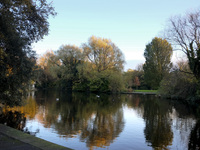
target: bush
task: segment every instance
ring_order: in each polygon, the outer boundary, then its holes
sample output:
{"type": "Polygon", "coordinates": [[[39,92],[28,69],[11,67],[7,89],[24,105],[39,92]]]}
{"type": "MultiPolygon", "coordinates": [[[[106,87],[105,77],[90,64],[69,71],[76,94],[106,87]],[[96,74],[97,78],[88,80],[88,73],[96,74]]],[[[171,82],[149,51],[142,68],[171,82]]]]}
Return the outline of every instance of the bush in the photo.
{"type": "Polygon", "coordinates": [[[193,75],[188,73],[185,73],[177,70],[175,71],[170,73],[169,75],[165,76],[160,85],[159,92],[161,95],[166,97],[174,99],[187,100],[191,101],[191,102],[197,99],[198,98],[197,93],[197,89],[198,85],[197,81],[193,75]]]}

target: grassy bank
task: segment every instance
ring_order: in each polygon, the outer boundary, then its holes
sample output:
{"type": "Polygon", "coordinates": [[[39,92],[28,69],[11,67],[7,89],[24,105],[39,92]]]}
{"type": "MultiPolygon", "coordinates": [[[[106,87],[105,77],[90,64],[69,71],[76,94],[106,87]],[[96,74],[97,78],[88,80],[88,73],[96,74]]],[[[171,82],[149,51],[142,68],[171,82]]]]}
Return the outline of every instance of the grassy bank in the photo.
{"type": "Polygon", "coordinates": [[[157,90],[134,90],[134,92],[138,92],[149,93],[157,93],[157,90]]]}

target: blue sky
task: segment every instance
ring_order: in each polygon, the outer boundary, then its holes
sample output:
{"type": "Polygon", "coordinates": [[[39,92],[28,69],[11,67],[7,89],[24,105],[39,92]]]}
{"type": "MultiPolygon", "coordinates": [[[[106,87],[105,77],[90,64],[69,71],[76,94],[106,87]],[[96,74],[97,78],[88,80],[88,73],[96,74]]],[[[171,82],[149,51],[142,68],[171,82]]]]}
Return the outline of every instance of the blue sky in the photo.
{"type": "MultiPolygon", "coordinates": [[[[111,39],[121,50],[123,52],[126,61],[125,70],[129,68],[134,69],[140,63],[145,61],[143,55],[145,47],[155,36],[159,36],[166,26],[167,21],[171,16],[178,15],[183,15],[188,12],[200,9],[200,0],[167,0],[163,1],[159,0],[54,0],[53,5],[58,15],[49,19],[50,27],[50,31],[48,36],[44,37],[44,39],[34,44],[33,43],[33,48],[40,56],[48,50],[58,50],[61,45],[69,44],[79,46],[83,43],[87,42],[92,35],[99,37],[111,39]]],[[[177,56],[175,53],[173,59],[175,60],[177,56]]],[[[50,2],[53,0],[48,0],[46,1],[50,2]]]]}

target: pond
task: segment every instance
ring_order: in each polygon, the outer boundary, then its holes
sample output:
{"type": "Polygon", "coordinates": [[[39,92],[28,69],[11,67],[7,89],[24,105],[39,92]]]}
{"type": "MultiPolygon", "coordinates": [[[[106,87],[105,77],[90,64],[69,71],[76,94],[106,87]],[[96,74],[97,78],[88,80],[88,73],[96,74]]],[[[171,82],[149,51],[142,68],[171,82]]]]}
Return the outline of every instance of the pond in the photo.
{"type": "Polygon", "coordinates": [[[200,122],[192,112],[192,109],[182,104],[162,99],[152,95],[139,95],[127,94],[117,95],[76,93],[63,93],[51,90],[53,91],[39,91],[33,96],[28,97],[26,105],[22,107],[9,108],[1,110],[0,115],[0,121],[3,123],[22,131],[27,132],[45,140],[67,147],[78,150],[97,149],[110,149],[119,150],[123,149],[130,150],[135,149],[139,150],[148,149],[178,149],[182,150],[187,149],[198,149],[200,146],[200,122]]]}

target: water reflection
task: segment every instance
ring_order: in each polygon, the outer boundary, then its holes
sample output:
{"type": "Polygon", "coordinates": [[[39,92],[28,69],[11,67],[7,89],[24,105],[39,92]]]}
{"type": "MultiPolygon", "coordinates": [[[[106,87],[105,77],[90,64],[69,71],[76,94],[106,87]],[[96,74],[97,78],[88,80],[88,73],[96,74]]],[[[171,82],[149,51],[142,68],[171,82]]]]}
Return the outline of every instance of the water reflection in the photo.
{"type": "Polygon", "coordinates": [[[189,142],[188,147],[188,149],[193,150],[200,149],[200,120],[198,120],[196,124],[192,130],[191,130],[189,142]]]}
{"type": "Polygon", "coordinates": [[[24,114],[25,113],[21,113],[17,111],[11,112],[13,111],[3,111],[0,115],[0,123],[3,124],[4,124],[13,128],[23,131],[24,126],[25,127],[26,118],[24,114]]]}
{"type": "Polygon", "coordinates": [[[129,108],[132,108],[137,111],[138,115],[140,115],[140,117],[142,117],[144,113],[144,111],[143,102],[142,102],[145,98],[145,96],[138,95],[134,95],[130,94],[131,95],[127,95],[125,99],[126,103],[129,108]]]}
{"type": "Polygon", "coordinates": [[[80,93],[66,94],[61,93],[57,95],[52,95],[52,93],[46,93],[47,95],[50,94],[47,102],[40,97],[37,98],[38,102],[42,103],[44,104],[39,107],[39,111],[37,115],[37,119],[44,124],[45,127],[51,127],[53,126],[57,133],[63,137],[70,138],[74,137],[75,135],[79,135],[81,141],[86,143],[89,148],[92,149],[95,147],[102,147],[109,146],[113,141],[119,134],[123,130],[124,124],[122,102],[119,95],[115,95],[111,96],[103,94],[97,96],[94,94],[89,94],[85,95],[84,93],[80,93]],[[59,101],[56,101],[56,97],[59,97],[59,101]]]}
{"type": "Polygon", "coordinates": [[[167,101],[163,101],[161,102],[160,100],[153,97],[152,97],[147,100],[144,100],[143,102],[144,108],[144,112],[143,117],[145,121],[146,125],[144,132],[146,139],[148,143],[151,143],[151,146],[155,149],[168,149],[166,148],[170,145],[172,145],[173,135],[171,128],[171,125],[172,121],[170,117],[170,115],[172,111],[172,107],[167,101]]]}
{"type": "MultiPolygon", "coordinates": [[[[200,121],[196,121],[195,117],[191,109],[177,103],[171,103],[167,100],[162,100],[154,96],[128,95],[110,95],[102,94],[98,95],[94,94],[76,93],[64,93],[53,91],[38,91],[35,97],[29,97],[25,106],[3,109],[0,113],[0,122],[29,133],[38,133],[40,128],[32,130],[26,126],[27,122],[33,120],[41,124],[46,128],[53,129],[56,134],[65,139],[76,138],[81,142],[86,143],[87,149],[108,148],[113,144],[110,143],[115,143],[123,141],[120,136],[125,130],[126,126],[130,126],[125,120],[125,114],[124,110],[131,109],[143,120],[145,127],[143,128],[138,127],[137,129],[131,128],[131,130],[142,130],[144,141],[140,148],[146,147],[146,148],[150,147],[156,149],[175,149],[183,144],[186,147],[181,147],[180,149],[188,147],[190,149],[198,149],[200,141],[200,121]],[[176,140],[180,138],[180,142],[176,140]]],[[[127,134],[126,137],[129,141],[134,140],[132,134],[127,134]]],[[[134,147],[135,143],[130,143],[128,147],[139,149],[139,147],[134,147]]],[[[123,148],[124,141],[121,144],[121,148],[123,148]]],[[[116,149],[120,147],[113,147],[116,149]]]]}
{"type": "Polygon", "coordinates": [[[129,95],[127,103],[129,107],[131,107],[135,109],[140,116],[144,119],[145,123],[145,127],[144,132],[145,138],[148,145],[155,149],[166,149],[169,147],[168,146],[172,145],[173,135],[172,128],[171,130],[172,118],[171,120],[172,105],[170,105],[168,101],[164,101],[154,96],[150,96],[146,97],[147,96],[133,95],[129,95]]]}
{"type": "Polygon", "coordinates": [[[20,107],[20,106],[9,108],[11,107],[4,107],[0,113],[0,123],[4,124],[11,127],[19,130],[32,135],[37,135],[35,134],[39,132],[39,130],[35,131],[31,131],[30,129],[26,127],[26,123],[27,119],[30,120],[34,119],[35,116],[37,112],[37,104],[34,98],[32,97],[28,97],[26,102],[25,105],[20,107]]]}

